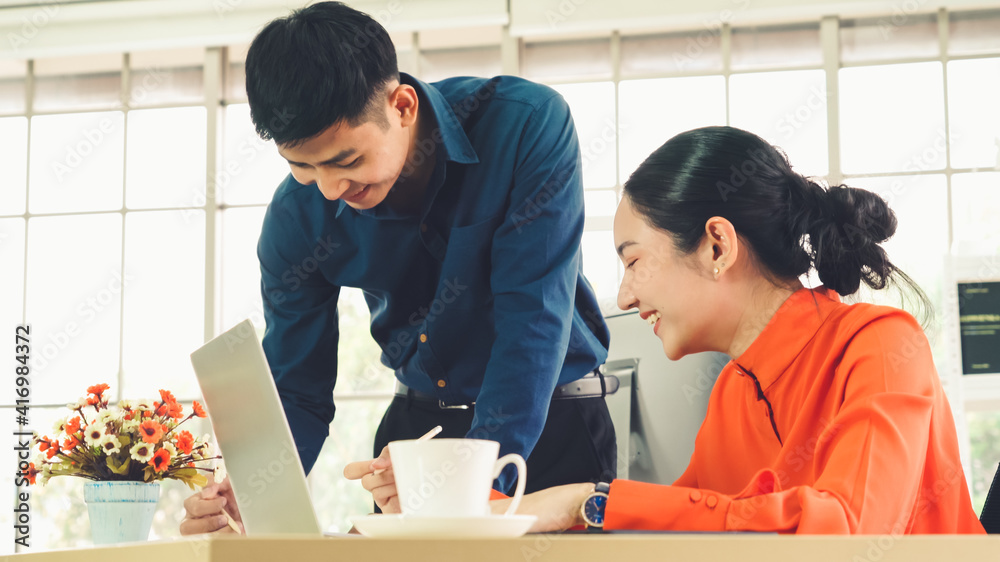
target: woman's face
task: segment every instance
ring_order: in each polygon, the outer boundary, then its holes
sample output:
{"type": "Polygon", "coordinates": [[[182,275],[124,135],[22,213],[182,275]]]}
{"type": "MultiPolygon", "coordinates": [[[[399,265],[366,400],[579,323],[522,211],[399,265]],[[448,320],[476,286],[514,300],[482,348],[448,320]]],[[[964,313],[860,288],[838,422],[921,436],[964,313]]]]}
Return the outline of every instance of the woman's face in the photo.
{"type": "Polygon", "coordinates": [[[672,360],[677,360],[686,355],[711,349],[713,316],[719,303],[712,301],[714,278],[698,259],[704,249],[700,248],[690,255],[679,255],[669,234],[651,226],[635,212],[627,196],[619,205],[614,221],[614,243],[626,268],[618,296],[618,306],[624,310],[638,308],[641,318],[652,323],[651,329],[661,341],[666,355],[672,360]]]}

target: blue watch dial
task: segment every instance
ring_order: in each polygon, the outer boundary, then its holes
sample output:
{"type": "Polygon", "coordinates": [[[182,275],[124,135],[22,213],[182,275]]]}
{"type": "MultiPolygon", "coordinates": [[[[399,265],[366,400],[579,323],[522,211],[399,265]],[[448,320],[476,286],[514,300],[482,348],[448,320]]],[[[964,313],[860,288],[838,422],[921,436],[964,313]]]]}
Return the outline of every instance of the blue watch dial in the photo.
{"type": "Polygon", "coordinates": [[[601,495],[596,495],[589,498],[585,504],[584,508],[585,518],[593,525],[601,525],[604,523],[605,509],[608,497],[601,495]]]}

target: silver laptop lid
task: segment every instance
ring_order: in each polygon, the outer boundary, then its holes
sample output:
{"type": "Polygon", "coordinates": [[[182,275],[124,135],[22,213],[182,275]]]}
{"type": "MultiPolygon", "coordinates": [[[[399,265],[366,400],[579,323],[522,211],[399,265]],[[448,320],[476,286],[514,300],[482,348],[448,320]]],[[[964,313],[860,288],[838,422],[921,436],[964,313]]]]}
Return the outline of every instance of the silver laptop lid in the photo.
{"type": "Polygon", "coordinates": [[[245,320],[207,343],[190,355],[233,489],[246,534],[322,534],[309,494],[304,472],[263,350],[250,320],[245,320]]]}

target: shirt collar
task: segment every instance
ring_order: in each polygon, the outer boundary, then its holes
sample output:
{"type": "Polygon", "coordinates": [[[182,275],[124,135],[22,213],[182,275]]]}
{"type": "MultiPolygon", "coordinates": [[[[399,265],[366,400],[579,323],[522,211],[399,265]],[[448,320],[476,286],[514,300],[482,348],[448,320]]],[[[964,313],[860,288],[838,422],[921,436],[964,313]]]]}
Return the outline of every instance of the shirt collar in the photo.
{"type": "MultiPolygon", "coordinates": [[[[436,123],[432,139],[437,144],[436,165],[440,166],[449,161],[462,164],[474,164],[479,162],[478,156],[451,106],[445,97],[434,85],[423,82],[408,74],[400,72],[400,83],[410,85],[417,91],[423,118],[431,117],[436,123]]],[[[342,200],[339,200],[339,207],[336,213],[337,218],[345,209],[350,208],[360,215],[381,216],[385,211],[382,204],[367,210],[353,209],[342,200]]],[[[428,185],[425,198],[435,197],[439,185],[428,185]]]]}
{"type": "Polygon", "coordinates": [[[748,349],[735,360],[738,367],[751,371],[758,380],[761,388],[765,391],[782,375],[798,356],[833,311],[841,302],[838,293],[824,287],[818,287],[814,289],[800,289],[787,298],[770,319],[763,330],[751,344],[748,349]]]}

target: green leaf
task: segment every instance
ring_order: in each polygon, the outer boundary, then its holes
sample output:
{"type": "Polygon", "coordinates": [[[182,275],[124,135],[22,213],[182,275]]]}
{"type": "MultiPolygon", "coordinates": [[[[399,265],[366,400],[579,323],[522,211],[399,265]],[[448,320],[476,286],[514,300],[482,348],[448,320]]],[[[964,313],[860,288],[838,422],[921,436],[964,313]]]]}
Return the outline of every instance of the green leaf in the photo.
{"type": "Polygon", "coordinates": [[[114,457],[107,457],[107,465],[113,473],[120,475],[126,475],[131,462],[131,458],[126,458],[123,463],[119,464],[115,461],[114,457]]]}

